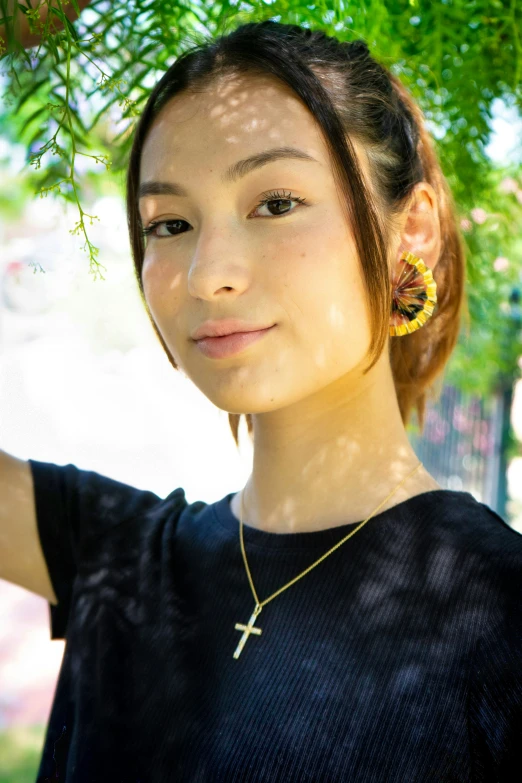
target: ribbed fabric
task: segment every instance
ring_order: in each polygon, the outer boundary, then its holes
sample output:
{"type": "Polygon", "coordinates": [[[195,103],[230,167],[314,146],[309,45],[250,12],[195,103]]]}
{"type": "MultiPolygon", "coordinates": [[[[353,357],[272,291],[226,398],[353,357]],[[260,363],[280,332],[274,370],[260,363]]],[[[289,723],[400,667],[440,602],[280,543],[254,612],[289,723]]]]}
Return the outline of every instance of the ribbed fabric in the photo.
{"type": "MultiPolygon", "coordinates": [[[[264,607],[255,624],[263,634],[250,636],[238,660],[232,657],[241,636],[234,624],[247,623],[255,607],[240,551],[239,524],[230,509],[231,492],[216,503],[187,502],[182,487],[163,498],[90,471],[31,460],[39,534],[59,605],[50,605],[51,638],[67,639],[50,715],[37,782],[64,781],[68,783],[338,783],[519,783],[522,763],[522,536],[466,491],[436,490],[416,496],[374,516],[363,528],[312,571],[264,607]]],[[[311,533],[275,534],[254,529],[244,522],[245,547],[256,590],[262,601],[296,576],[353,529],[354,524],[311,533]]]]}

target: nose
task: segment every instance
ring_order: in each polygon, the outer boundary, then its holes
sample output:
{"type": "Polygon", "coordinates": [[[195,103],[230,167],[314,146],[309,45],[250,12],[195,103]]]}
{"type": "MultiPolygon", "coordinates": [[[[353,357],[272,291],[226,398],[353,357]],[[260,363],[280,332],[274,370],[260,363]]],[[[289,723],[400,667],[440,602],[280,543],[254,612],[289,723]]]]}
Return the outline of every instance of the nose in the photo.
{"type": "Polygon", "coordinates": [[[234,232],[213,231],[208,230],[205,237],[201,235],[188,271],[187,284],[189,294],[197,299],[213,300],[217,295],[241,293],[250,285],[254,267],[250,260],[244,243],[239,240],[234,232]]]}

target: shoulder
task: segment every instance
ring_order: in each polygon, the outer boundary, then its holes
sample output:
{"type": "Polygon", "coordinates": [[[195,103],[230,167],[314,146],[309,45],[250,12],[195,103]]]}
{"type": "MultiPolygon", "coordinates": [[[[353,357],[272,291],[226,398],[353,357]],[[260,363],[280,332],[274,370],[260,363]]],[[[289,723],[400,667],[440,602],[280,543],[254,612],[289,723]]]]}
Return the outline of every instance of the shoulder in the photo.
{"type": "Polygon", "coordinates": [[[444,516],[445,527],[454,533],[457,540],[468,546],[473,553],[494,557],[506,557],[508,562],[512,561],[514,565],[522,566],[522,534],[515,529],[510,524],[488,505],[476,499],[471,493],[443,490],[439,495],[443,495],[442,500],[446,512],[444,516]]]}
{"type": "Polygon", "coordinates": [[[467,545],[478,553],[482,550],[486,553],[508,551],[516,558],[522,556],[522,534],[511,525],[487,504],[478,500],[469,492],[438,488],[413,497],[412,510],[417,517],[421,511],[426,524],[437,529],[447,538],[467,545]]]}
{"type": "Polygon", "coordinates": [[[160,520],[163,516],[176,516],[176,512],[181,512],[186,504],[184,491],[181,487],[175,488],[164,500],[152,491],[140,488],[92,470],[82,469],[71,463],[64,465],[33,460],[28,460],[32,471],[39,528],[45,538],[53,537],[53,548],[56,544],[54,538],[71,543],[77,558],[81,557],[82,550],[96,545],[100,539],[108,548],[110,540],[118,542],[122,539],[128,543],[131,531],[151,524],[154,519],[160,520]]]}
{"type": "Polygon", "coordinates": [[[501,516],[485,503],[479,501],[469,492],[443,490],[432,494],[431,518],[435,521],[433,534],[436,542],[435,553],[438,562],[450,568],[455,577],[455,583],[475,606],[489,606],[492,612],[491,620],[498,610],[502,616],[512,607],[514,612],[522,594],[522,535],[505,521],[501,516]]]}

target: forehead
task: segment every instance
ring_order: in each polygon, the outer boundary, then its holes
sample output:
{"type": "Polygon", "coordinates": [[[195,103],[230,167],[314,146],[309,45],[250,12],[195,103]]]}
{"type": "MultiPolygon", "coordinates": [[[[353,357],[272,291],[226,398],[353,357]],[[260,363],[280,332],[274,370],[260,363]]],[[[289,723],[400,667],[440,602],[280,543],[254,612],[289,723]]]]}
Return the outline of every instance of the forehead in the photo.
{"type": "Polygon", "coordinates": [[[200,93],[185,92],[172,98],[161,110],[151,126],[142,149],[140,172],[140,180],[165,173],[171,161],[178,169],[188,162],[193,172],[195,165],[202,164],[207,168],[219,163],[220,174],[226,162],[232,162],[250,153],[278,146],[297,146],[328,165],[328,153],[320,130],[313,116],[293,91],[277,79],[263,76],[229,76],[222,78],[210,88],[200,93]]]}

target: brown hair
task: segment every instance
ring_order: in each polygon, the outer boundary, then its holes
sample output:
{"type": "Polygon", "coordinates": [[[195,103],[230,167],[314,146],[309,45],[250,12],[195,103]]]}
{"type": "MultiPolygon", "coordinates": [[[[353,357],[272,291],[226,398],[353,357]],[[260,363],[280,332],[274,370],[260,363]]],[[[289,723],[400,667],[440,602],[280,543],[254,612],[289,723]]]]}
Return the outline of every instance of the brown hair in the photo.
{"type": "MultiPolygon", "coordinates": [[[[272,75],[291,88],[314,116],[327,144],[335,177],[345,196],[345,203],[365,282],[372,337],[368,353],[367,373],[382,354],[389,333],[392,294],[387,243],[396,217],[404,208],[415,184],[426,180],[436,191],[440,221],[441,253],[433,273],[437,288],[437,302],[433,315],[422,328],[408,335],[389,338],[390,360],[402,420],[406,427],[414,407],[422,433],[427,395],[436,378],[441,375],[459,336],[460,316],[465,304],[465,253],[451,193],[440,166],[421,111],[401,81],[371,56],[365,41],[342,42],[320,31],[270,20],[244,24],[226,34],[196,44],[177,59],[153,89],[135,129],[127,176],[127,215],[135,272],[146,311],[172,366],[178,369],[151,315],[144,294],[141,277],[144,254],[144,243],[138,205],[140,159],[144,141],[155,117],[170,99],[184,91],[205,91],[222,76],[231,74],[272,75]],[[355,138],[366,151],[371,175],[371,193],[366,187],[351,140],[355,138]]],[[[227,414],[236,445],[241,414],[227,414]]],[[[252,416],[245,413],[249,435],[253,429],[252,416]]]]}

